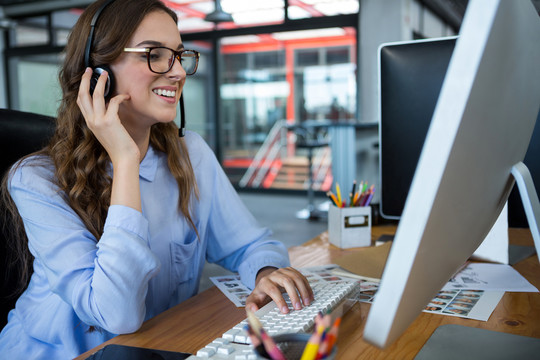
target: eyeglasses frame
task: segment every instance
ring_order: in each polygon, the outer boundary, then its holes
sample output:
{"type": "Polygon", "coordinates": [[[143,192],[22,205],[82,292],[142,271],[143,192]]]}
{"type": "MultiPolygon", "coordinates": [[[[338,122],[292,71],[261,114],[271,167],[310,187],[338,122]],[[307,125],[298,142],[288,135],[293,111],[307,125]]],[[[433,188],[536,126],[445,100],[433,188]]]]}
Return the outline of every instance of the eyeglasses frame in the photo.
{"type": "Polygon", "coordinates": [[[148,68],[151,72],[158,74],[164,74],[170,71],[174,65],[174,62],[177,58],[181,66],[181,62],[180,60],[184,52],[193,52],[195,55],[195,62],[196,60],[195,66],[193,72],[189,73],[189,75],[186,71],[186,75],[189,76],[195,74],[198,68],[198,65],[200,54],[198,51],[188,49],[174,50],[170,48],[163,46],[154,46],[156,47],[133,48],[124,48],[124,52],[139,53],[146,53],[147,62],[148,68]],[[150,63],[150,57],[149,55],[152,50],[158,48],[168,49],[173,52],[174,56],[173,60],[170,65],[169,69],[163,72],[159,72],[152,70],[150,63]]]}

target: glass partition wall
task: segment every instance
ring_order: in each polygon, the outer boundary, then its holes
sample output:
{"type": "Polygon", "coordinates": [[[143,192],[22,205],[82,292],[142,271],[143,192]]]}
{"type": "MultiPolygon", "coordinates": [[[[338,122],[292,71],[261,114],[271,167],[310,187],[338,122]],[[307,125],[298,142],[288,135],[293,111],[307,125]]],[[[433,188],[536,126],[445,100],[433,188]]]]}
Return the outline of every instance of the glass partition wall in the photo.
{"type": "MultiPolygon", "coordinates": [[[[218,77],[221,103],[221,115],[223,150],[223,165],[230,175],[232,181],[244,187],[289,189],[302,190],[307,186],[307,151],[296,146],[299,134],[295,133],[294,126],[316,123],[322,125],[332,121],[356,121],[356,32],[354,28],[334,28],[326,29],[266,33],[250,36],[248,40],[242,36],[221,38],[221,57],[222,69],[218,77]],[[285,177],[290,181],[281,181],[285,177]]],[[[320,180],[315,183],[316,189],[326,191],[331,183],[330,148],[322,146],[313,150],[312,160],[324,173],[319,174],[320,180]]]]}

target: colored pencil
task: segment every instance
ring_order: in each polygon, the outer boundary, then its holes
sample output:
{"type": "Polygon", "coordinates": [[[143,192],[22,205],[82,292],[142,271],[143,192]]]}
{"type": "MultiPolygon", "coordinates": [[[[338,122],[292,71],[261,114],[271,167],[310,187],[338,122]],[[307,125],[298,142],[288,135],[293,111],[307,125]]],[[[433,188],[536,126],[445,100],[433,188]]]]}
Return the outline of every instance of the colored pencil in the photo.
{"type": "Polygon", "coordinates": [[[334,323],[331,328],[326,335],[324,343],[322,343],[320,347],[320,352],[319,350],[316,358],[321,359],[329,355],[333,349],[334,346],[337,339],[341,317],[337,317],[334,323]]]}
{"type": "Polygon", "coordinates": [[[255,333],[249,324],[247,324],[244,328],[248,335],[251,341],[251,345],[255,348],[256,348],[262,344],[260,337],[255,334],[255,333]]]}
{"type": "Polygon", "coordinates": [[[258,337],[261,338],[261,333],[262,325],[259,320],[252,311],[248,308],[247,310],[246,308],[247,316],[247,320],[251,328],[258,337]]]}
{"type": "Polygon", "coordinates": [[[328,198],[332,201],[335,206],[339,207],[338,202],[334,194],[330,191],[329,191],[326,193],[328,198]]]}
{"type": "Polygon", "coordinates": [[[316,357],[320,343],[322,334],[324,330],[324,325],[318,325],[316,331],[312,335],[308,341],[301,356],[300,360],[314,360],[316,357]]]}
{"type": "Polygon", "coordinates": [[[261,328],[261,339],[265,349],[267,353],[271,358],[273,360],[286,360],[286,359],[281,351],[272,338],[265,332],[263,328],[261,328]]]}
{"type": "Polygon", "coordinates": [[[340,188],[338,183],[336,183],[336,194],[338,202],[338,204],[342,204],[343,203],[342,200],[340,188]]]}

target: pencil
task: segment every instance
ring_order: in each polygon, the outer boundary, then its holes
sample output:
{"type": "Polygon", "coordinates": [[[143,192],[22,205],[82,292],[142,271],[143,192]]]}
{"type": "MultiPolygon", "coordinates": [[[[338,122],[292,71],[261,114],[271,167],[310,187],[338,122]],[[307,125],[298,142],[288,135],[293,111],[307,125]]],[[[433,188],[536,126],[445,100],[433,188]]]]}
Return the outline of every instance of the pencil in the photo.
{"type": "Polygon", "coordinates": [[[244,328],[248,335],[251,341],[251,345],[255,348],[256,348],[262,344],[260,337],[255,334],[255,333],[249,324],[246,324],[244,328]]]}
{"type": "Polygon", "coordinates": [[[365,192],[368,186],[368,182],[366,181],[363,187],[362,192],[363,194],[365,192]]]}
{"type": "Polygon", "coordinates": [[[341,193],[340,188],[338,183],[336,183],[336,194],[338,202],[338,205],[339,203],[341,208],[342,202],[341,193]]]}
{"type": "Polygon", "coordinates": [[[353,199],[355,195],[356,189],[356,180],[353,181],[352,189],[350,195],[349,205],[350,207],[354,206],[353,199]]]}
{"type": "Polygon", "coordinates": [[[371,185],[369,189],[367,190],[365,198],[364,198],[362,203],[361,206],[368,206],[374,194],[374,185],[371,185]]]}
{"type": "Polygon", "coordinates": [[[324,330],[324,326],[318,324],[316,331],[312,335],[308,341],[301,356],[300,360],[314,360],[317,354],[320,343],[321,337],[324,330]]]}
{"type": "Polygon", "coordinates": [[[355,206],[357,205],[356,203],[358,199],[359,194],[357,191],[354,195],[353,200],[351,206],[355,206]]]}
{"type": "Polygon", "coordinates": [[[365,200],[363,205],[361,206],[369,206],[370,203],[373,197],[374,193],[372,192],[371,191],[365,200]]]}
{"type": "Polygon", "coordinates": [[[262,325],[259,320],[252,311],[248,308],[247,310],[246,308],[247,316],[247,320],[251,328],[258,337],[261,338],[261,335],[262,325]]]}
{"type": "Polygon", "coordinates": [[[261,339],[265,349],[267,353],[270,357],[273,360],[286,360],[286,359],[281,351],[272,338],[265,332],[263,328],[261,328],[261,339]]]}
{"type": "Polygon", "coordinates": [[[362,193],[358,198],[355,204],[355,206],[362,206],[363,200],[365,199],[366,195],[365,193],[362,193]]]}
{"type": "Polygon", "coordinates": [[[329,190],[326,194],[328,198],[332,201],[335,206],[339,207],[338,202],[334,194],[330,191],[329,190]]]}
{"type": "Polygon", "coordinates": [[[324,340],[319,347],[316,359],[322,359],[329,355],[333,349],[334,345],[336,341],[340,323],[341,321],[341,317],[337,317],[335,321],[331,328],[327,333],[324,340]]]}
{"type": "Polygon", "coordinates": [[[341,317],[338,317],[335,321],[329,333],[330,337],[328,339],[328,349],[326,349],[330,352],[333,348],[337,339],[339,328],[340,322],[341,324],[341,317]]]}

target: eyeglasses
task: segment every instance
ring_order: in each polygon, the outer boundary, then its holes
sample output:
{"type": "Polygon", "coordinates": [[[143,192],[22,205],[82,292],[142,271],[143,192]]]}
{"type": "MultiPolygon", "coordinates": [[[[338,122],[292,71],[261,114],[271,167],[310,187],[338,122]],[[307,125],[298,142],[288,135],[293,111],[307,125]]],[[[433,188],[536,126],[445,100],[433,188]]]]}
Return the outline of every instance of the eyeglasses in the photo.
{"type": "Polygon", "coordinates": [[[194,50],[187,50],[183,49],[178,51],[165,47],[147,47],[145,48],[124,48],[124,52],[144,53],[146,54],[147,62],[150,71],[159,74],[164,74],[170,71],[174,64],[175,59],[179,59],[181,65],[187,75],[193,75],[197,70],[200,53],[194,50]]]}

